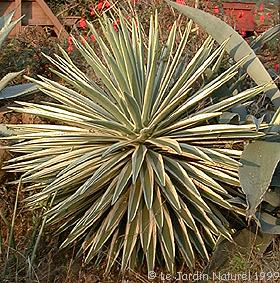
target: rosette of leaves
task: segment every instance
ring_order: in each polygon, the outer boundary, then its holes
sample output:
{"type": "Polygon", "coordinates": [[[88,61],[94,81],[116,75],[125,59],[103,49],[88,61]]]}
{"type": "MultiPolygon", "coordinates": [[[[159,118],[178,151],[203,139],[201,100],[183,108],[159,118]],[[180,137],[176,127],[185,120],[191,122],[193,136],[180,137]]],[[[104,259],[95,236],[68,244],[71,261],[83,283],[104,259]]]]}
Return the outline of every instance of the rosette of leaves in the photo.
{"type": "Polygon", "coordinates": [[[230,239],[231,233],[226,215],[240,211],[231,203],[237,195],[242,197],[238,175],[239,158],[242,151],[234,149],[231,145],[261,136],[253,124],[236,125],[218,124],[217,119],[224,111],[262,92],[266,86],[257,86],[214,104],[211,101],[211,93],[236,75],[241,64],[241,60],[210,82],[204,83],[203,77],[205,70],[215,63],[223,51],[227,41],[215,49],[213,39],[208,38],[190,61],[186,62],[183,57],[186,45],[191,32],[192,22],[187,23],[179,44],[175,43],[178,28],[175,22],[165,43],[160,43],[157,15],[151,17],[147,44],[140,24],[135,20],[129,25],[121,14],[117,32],[113,27],[110,19],[106,18],[100,22],[103,32],[101,37],[89,22],[88,24],[100,49],[93,49],[86,41],[82,42],[73,38],[75,46],[99,79],[98,83],[78,69],[64,50],[61,56],[55,55],[55,59],[48,58],[57,68],[54,72],[66,82],[67,86],[43,77],[38,80],[31,79],[46,94],[57,102],[44,102],[40,104],[19,102],[21,106],[12,109],[21,112],[40,116],[53,120],[55,124],[19,125],[9,125],[18,134],[9,138],[17,141],[9,149],[24,154],[11,160],[5,169],[22,173],[21,182],[26,185],[26,190],[33,192],[26,201],[33,209],[45,206],[51,199],[52,207],[44,213],[50,226],[60,224],[58,233],[64,232],[68,235],[62,244],[63,248],[79,242],[82,252],[86,253],[86,261],[107,259],[107,272],[115,263],[120,263],[122,270],[146,263],[149,271],[153,270],[157,262],[165,265],[169,271],[175,271],[175,262],[184,261],[190,267],[194,266],[196,254],[208,260],[208,253],[220,235],[230,239]]]}

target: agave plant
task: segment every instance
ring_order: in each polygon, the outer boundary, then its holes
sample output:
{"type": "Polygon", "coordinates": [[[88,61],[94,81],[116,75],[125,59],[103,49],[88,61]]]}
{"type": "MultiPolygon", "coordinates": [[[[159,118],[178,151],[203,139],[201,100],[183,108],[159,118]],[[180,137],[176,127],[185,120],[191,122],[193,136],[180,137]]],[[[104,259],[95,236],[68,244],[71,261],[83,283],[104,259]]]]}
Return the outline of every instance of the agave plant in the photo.
{"type": "Polygon", "coordinates": [[[58,68],[52,71],[66,82],[67,86],[43,77],[38,80],[31,79],[45,93],[57,102],[43,102],[39,104],[19,102],[20,107],[12,108],[16,111],[37,115],[52,120],[52,124],[9,125],[17,134],[9,138],[17,141],[10,146],[10,150],[24,154],[10,160],[5,169],[22,173],[21,181],[31,193],[27,200],[28,205],[34,209],[42,207],[52,200],[52,207],[45,212],[48,225],[59,225],[58,233],[64,232],[68,235],[61,247],[66,247],[78,242],[87,260],[107,258],[107,272],[116,263],[121,262],[121,269],[134,268],[139,264],[146,263],[149,271],[153,270],[157,262],[164,265],[171,271],[175,271],[175,262],[183,261],[192,268],[197,254],[208,260],[208,254],[220,235],[231,240],[231,229],[226,216],[243,210],[231,203],[237,195],[243,197],[238,177],[239,158],[242,152],[233,145],[261,136],[253,124],[236,125],[218,124],[217,119],[224,111],[264,91],[267,86],[256,86],[213,105],[210,94],[236,75],[242,60],[208,83],[203,80],[205,70],[214,64],[224,50],[227,40],[215,49],[213,39],[209,37],[189,62],[182,60],[193,22],[188,23],[178,45],[176,44],[177,26],[175,22],[165,43],[160,43],[157,15],[151,16],[149,34],[147,41],[139,23],[134,20],[130,25],[120,13],[120,23],[117,32],[108,17],[100,22],[103,34],[98,34],[92,24],[88,24],[97,41],[98,49],[73,38],[74,44],[99,79],[98,83],[79,70],[67,53],[61,49],[62,55],[48,59],[58,68]]]}

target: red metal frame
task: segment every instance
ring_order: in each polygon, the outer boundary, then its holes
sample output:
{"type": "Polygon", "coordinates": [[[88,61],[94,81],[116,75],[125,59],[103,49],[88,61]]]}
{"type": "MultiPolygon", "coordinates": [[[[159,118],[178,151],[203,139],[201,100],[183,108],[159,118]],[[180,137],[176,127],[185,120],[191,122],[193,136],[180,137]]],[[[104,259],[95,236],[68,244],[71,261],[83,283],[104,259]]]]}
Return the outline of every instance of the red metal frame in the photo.
{"type": "Polygon", "coordinates": [[[224,1],[223,6],[225,21],[227,22],[237,30],[242,33],[245,32],[251,32],[255,31],[256,27],[256,24],[254,18],[254,11],[256,4],[251,2],[225,2],[224,1]]]}
{"type": "Polygon", "coordinates": [[[257,1],[245,0],[241,1],[235,0],[226,0],[222,3],[224,15],[224,20],[232,26],[238,31],[245,36],[254,32],[263,32],[269,28],[273,23],[272,16],[277,14],[278,18],[278,10],[275,4],[269,1],[263,1],[257,4],[257,1]]]}

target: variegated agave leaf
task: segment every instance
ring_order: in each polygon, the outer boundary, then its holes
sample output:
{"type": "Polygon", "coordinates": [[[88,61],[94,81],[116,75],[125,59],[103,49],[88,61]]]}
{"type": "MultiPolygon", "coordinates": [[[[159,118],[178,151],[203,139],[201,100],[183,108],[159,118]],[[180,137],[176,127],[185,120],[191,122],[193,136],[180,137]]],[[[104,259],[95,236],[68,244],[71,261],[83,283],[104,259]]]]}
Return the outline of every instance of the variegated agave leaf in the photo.
{"type": "Polygon", "coordinates": [[[62,55],[50,60],[59,70],[53,71],[67,82],[66,86],[43,77],[38,80],[30,79],[45,93],[57,101],[56,103],[43,102],[39,104],[20,102],[21,107],[12,109],[20,112],[32,114],[54,120],[56,124],[38,125],[9,125],[18,134],[10,138],[18,141],[9,148],[23,154],[9,161],[5,169],[23,173],[21,180],[34,194],[26,199],[31,207],[41,207],[52,195],[56,194],[52,208],[46,212],[48,225],[62,223],[59,232],[68,231],[68,235],[61,247],[71,245],[77,240],[82,243],[82,249],[86,254],[86,262],[90,261],[96,256],[107,256],[107,270],[120,261],[122,270],[135,267],[138,262],[137,255],[143,254],[149,271],[153,270],[159,257],[170,271],[175,270],[175,259],[184,260],[191,268],[198,254],[207,260],[209,252],[220,235],[230,239],[231,235],[225,215],[243,210],[230,203],[235,196],[242,196],[239,186],[238,169],[241,152],[228,145],[259,137],[263,133],[255,131],[255,124],[238,125],[218,124],[218,117],[226,110],[262,92],[266,86],[259,86],[243,91],[235,96],[213,104],[211,100],[211,94],[234,76],[242,64],[242,60],[216,78],[204,85],[200,84],[205,70],[214,64],[224,50],[225,42],[217,49],[213,49],[213,40],[208,38],[192,60],[187,65],[181,60],[191,32],[191,22],[187,26],[179,44],[175,44],[177,24],[173,25],[166,43],[162,45],[159,40],[157,15],[151,17],[148,44],[144,45],[144,40],[140,25],[135,22],[128,26],[121,14],[118,33],[108,18],[100,22],[104,36],[100,36],[89,22],[90,28],[96,39],[102,53],[102,58],[89,44],[73,39],[76,47],[103,84],[98,84],[80,70],[62,49],[62,55]]]}

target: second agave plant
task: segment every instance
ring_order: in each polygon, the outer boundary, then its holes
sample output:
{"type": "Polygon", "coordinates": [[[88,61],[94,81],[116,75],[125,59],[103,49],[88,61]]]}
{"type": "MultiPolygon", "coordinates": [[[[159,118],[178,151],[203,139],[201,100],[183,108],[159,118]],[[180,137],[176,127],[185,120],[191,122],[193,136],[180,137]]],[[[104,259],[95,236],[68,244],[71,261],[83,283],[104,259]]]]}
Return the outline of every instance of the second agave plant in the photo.
{"type": "Polygon", "coordinates": [[[231,230],[226,216],[242,211],[232,203],[236,196],[242,197],[238,175],[239,160],[241,152],[232,145],[261,136],[253,124],[236,125],[218,124],[218,117],[226,110],[255,96],[264,90],[265,86],[257,86],[215,103],[211,100],[212,93],[236,75],[242,62],[238,62],[213,80],[205,83],[204,76],[206,70],[213,67],[223,53],[226,42],[216,49],[212,39],[208,38],[189,62],[182,59],[191,33],[192,22],[188,23],[179,43],[175,42],[178,28],[175,22],[165,43],[160,43],[157,15],[151,17],[149,35],[147,41],[140,26],[135,20],[129,25],[121,14],[118,32],[113,28],[111,20],[105,17],[100,23],[104,35],[99,35],[89,22],[89,26],[96,39],[98,50],[73,38],[75,46],[98,78],[98,84],[79,69],[65,51],[54,59],[49,58],[56,68],[54,72],[66,82],[67,86],[43,77],[38,80],[31,79],[45,93],[57,102],[43,102],[39,104],[19,102],[20,106],[13,110],[45,117],[55,122],[51,124],[9,125],[17,133],[10,138],[17,141],[9,149],[22,154],[9,161],[6,170],[22,172],[21,181],[32,194],[27,199],[28,206],[38,209],[52,199],[52,206],[46,213],[48,226],[60,224],[59,232],[66,232],[67,236],[61,247],[69,246],[78,242],[88,262],[93,259],[106,260],[108,272],[114,264],[120,264],[123,270],[145,264],[150,272],[159,263],[165,265],[169,271],[175,272],[176,263],[185,262],[190,268],[194,266],[196,255],[208,260],[208,255],[220,235],[231,239],[231,230]]]}

